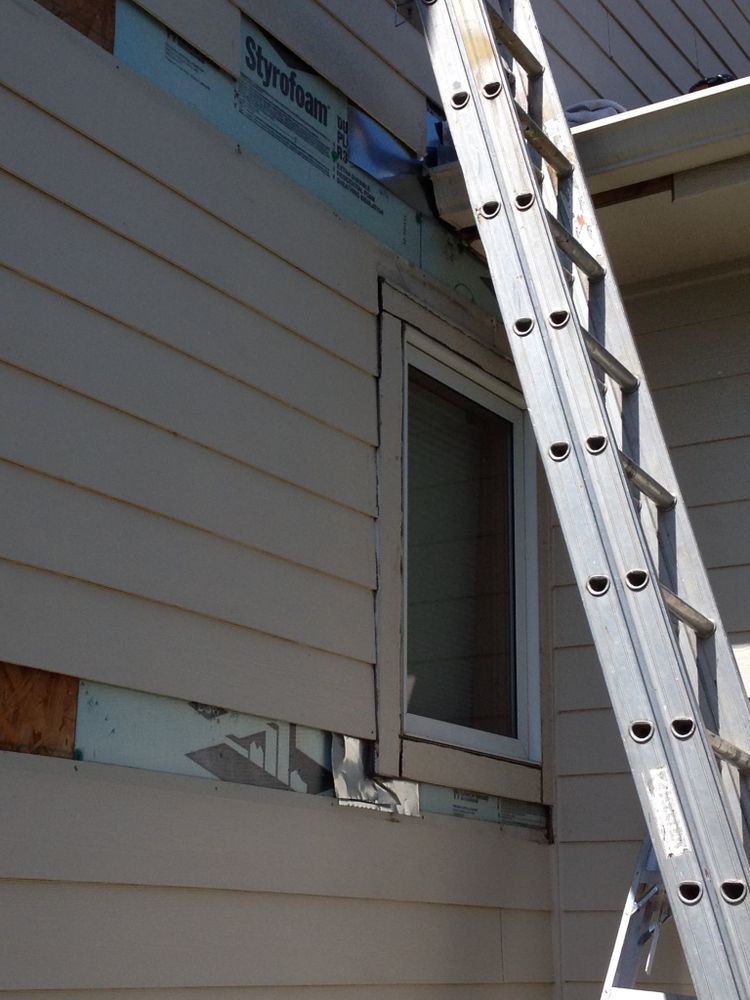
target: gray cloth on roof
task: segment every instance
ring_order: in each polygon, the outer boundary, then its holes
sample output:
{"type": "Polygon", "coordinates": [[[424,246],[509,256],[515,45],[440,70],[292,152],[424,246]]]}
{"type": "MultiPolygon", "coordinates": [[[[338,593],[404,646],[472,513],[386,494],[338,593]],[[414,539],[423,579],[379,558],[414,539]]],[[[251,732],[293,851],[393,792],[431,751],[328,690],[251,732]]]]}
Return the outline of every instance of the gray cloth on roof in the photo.
{"type": "Polygon", "coordinates": [[[565,109],[566,119],[569,125],[583,124],[624,112],[626,108],[616,102],[605,99],[593,99],[577,103],[565,109]]]}

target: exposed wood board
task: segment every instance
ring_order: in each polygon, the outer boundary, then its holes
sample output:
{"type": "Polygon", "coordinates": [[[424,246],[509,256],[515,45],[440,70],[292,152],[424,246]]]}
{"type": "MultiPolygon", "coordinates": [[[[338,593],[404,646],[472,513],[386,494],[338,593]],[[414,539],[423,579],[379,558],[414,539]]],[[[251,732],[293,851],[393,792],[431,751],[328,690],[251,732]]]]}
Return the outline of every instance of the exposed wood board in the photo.
{"type": "Polygon", "coordinates": [[[389,815],[342,807],[334,800],[178,776],[155,774],[110,765],[82,763],[61,768],[23,767],[28,758],[5,758],[0,786],[19,806],[0,832],[2,877],[183,887],[465,905],[548,911],[551,907],[550,880],[551,849],[548,844],[530,842],[493,824],[430,815],[393,821],[389,815]],[[30,813],[59,818],[39,829],[40,840],[29,842],[26,819],[30,813]],[[378,865],[362,865],[362,857],[378,857],[378,865]],[[419,864],[403,863],[408,858],[419,859],[419,864]],[[255,833],[248,838],[248,823],[255,833]]]}
{"type": "MultiPolygon", "coordinates": [[[[182,434],[265,471],[366,513],[375,511],[374,449],[287,407],[268,396],[232,380],[173,351],[167,382],[158,370],[130,370],[130,378],[144,386],[136,392],[138,416],[182,434]]],[[[0,174],[0,195],[17,196],[7,204],[0,242],[0,258],[58,289],[100,300],[111,294],[130,315],[138,311],[153,318],[167,292],[158,268],[133,245],[121,240],[113,244],[105,232],[70,212],[67,219],[56,216],[57,204],[25,199],[30,190],[14,182],[6,191],[0,174]]],[[[146,340],[131,337],[122,348],[153,359],[155,347],[146,340]]],[[[215,320],[209,311],[206,317],[208,330],[215,320]]],[[[125,382],[128,373],[124,370],[119,375],[125,382]]]]}
{"type": "MultiPolygon", "coordinates": [[[[343,340],[342,356],[354,361],[346,345],[354,331],[371,330],[366,314],[296,268],[292,268],[275,255],[138,170],[77,135],[48,116],[0,88],[0,110],[16,122],[17,140],[0,149],[0,165],[11,173],[105,227],[107,233],[117,234],[207,285],[335,353],[343,340]],[[59,149],[62,160],[52,167],[42,152],[52,145],[59,149]],[[278,290],[294,285],[294,294],[280,295],[278,290]],[[313,325],[319,318],[322,326],[313,325]]],[[[365,355],[373,354],[362,345],[365,355]]]]}
{"type": "Polygon", "coordinates": [[[0,598],[7,622],[0,636],[0,657],[10,662],[29,663],[56,672],[73,674],[97,681],[210,704],[372,739],[375,734],[373,675],[369,665],[129,595],[51,573],[16,565],[0,558],[0,598]]]}
{"type": "Polygon", "coordinates": [[[402,743],[402,774],[404,778],[532,802],[541,802],[541,768],[479,755],[446,746],[404,739],[402,743]]]}
{"type": "Polygon", "coordinates": [[[638,804],[632,776],[628,774],[560,777],[558,781],[558,800],[557,835],[560,842],[641,841],[644,835],[645,827],[638,804]]]}
{"type": "Polygon", "coordinates": [[[409,22],[397,25],[403,19],[397,15],[392,0],[317,0],[319,4],[393,68],[392,69],[437,104],[441,103],[423,34],[409,22]]]}
{"type": "Polygon", "coordinates": [[[750,374],[742,374],[713,381],[706,381],[655,391],[654,398],[660,422],[669,446],[673,447],[739,437],[750,434],[750,374]]]}
{"type": "Polygon", "coordinates": [[[558,860],[560,875],[560,906],[563,911],[616,910],[623,907],[632,878],[641,845],[641,841],[581,844],[563,844],[559,845],[558,860]]]}
{"type": "Polygon", "coordinates": [[[559,712],[577,710],[608,708],[610,703],[599,661],[594,646],[583,646],[555,650],[554,657],[555,687],[555,705],[559,712]]]}
{"type": "Polygon", "coordinates": [[[37,378],[0,364],[0,458],[10,461],[181,522],[217,536],[373,589],[375,585],[374,526],[371,518],[328,501],[162,430],[37,378]]]}
{"type": "Polygon", "coordinates": [[[558,775],[611,774],[629,773],[628,766],[617,724],[610,708],[581,711],[571,711],[558,714],[556,722],[557,749],[556,755],[558,775]]]}
{"type": "Polygon", "coordinates": [[[397,776],[400,771],[401,749],[400,742],[403,714],[402,696],[403,674],[402,651],[403,638],[402,625],[404,596],[403,581],[403,418],[405,392],[404,381],[403,326],[400,320],[384,312],[381,318],[381,368],[379,384],[380,444],[378,451],[378,586],[376,604],[376,666],[378,737],[376,751],[377,773],[397,776]]]}
{"type": "Polygon", "coordinates": [[[96,44],[111,52],[113,47],[115,26],[115,0],[36,0],[44,7],[71,27],[96,44]]]}
{"type": "Polygon", "coordinates": [[[5,558],[204,615],[208,617],[370,663],[374,662],[374,628],[373,599],[371,591],[239,546],[175,522],[8,464],[0,464],[0,491],[4,508],[14,514],[0,523],[0,552],[5,558]]]}
{"type": "Polygon", "coordinates": [[[271,35],[305,60],[321,75],[381,123],[413,150],[419,153],[424,151],[426,131],[426,109],[424,96],[402,77],[393,73],[392,69],[379,55],[353,35],[348,28],[315,2],[293,5],[268,3],[263,0],[233,0],[238,7],[271,35]]]}
{"type": "Polygon", "coordinates": [[[78,678],[29,668],[25,666],[0,662],[0,749],[30,753],[67,757],[73,755],[78,687],[78,678]]]}
{"type": "Polygon", "coordinates": [[[215,0],[210,5],[186,3],[182,0],[134,0],[143,8],[234,77],[240,76],[240,12],[229,0],[215,0]]]}
{"type": "Polygon", "coordinates": [[[504,962],[504,976],[507,981],[516,982],[546,982],[553,983],[555,979],[552,948],[553,925],[550,914],[529,911],[504,909],[501,913],[501,934],[504,962]]]}
{"type": "Polygon", "coordinates": [[[107,374],[117,370],[117,386],[122,375],[119,364],[150,353],[154,367],[166,370],[189,360],[203,362],[214,370],[211,376],[218,385],[218,374],[252,388],[349,435],[373,445],[377,443],[375,385],[372,377],[196,282],[185,288],[193,310],[172,311],[172,324],[149,323],[149,331],[141,337],[139,331],[0,266],[0,292],[7,303],[0,331],[0,356],[11,363],[127,409],[127,399],[133,400],[125,385],[115,392],[107,374]],[[213,314],[210,337],[201,321],[213,314]],[[335,387],[335,391],[321,391],[321,386],[335,387]]]}
{"type": "MultiPolygon", "coordinates": [[[[10,88],[167,185],[373,313],[377,311],[377,290],[367,266],[381,259],[382,251],[377,242],[251,155],[247,149],[238,157],[236,143],[134,72],[87,45],[76,36],[61,32],[53,20],[30,16],[38,9],[32,0],[18,0],[4,11],[5,30],[0,38],[0,79],[10,88]],[[313,230],[315,240],[300,236],[313,230]],[[187,155],[175,156],[175,150],[185,150],[187,155]]],[[[348,327],[352,351],[357,343],[355,322],[348,327]]],[[[368,363],[374,365],[374,352],[368,363]]]]}
{"type": "Polygon", "coordinates": [[[15,940],[0,969],[0,987],[7,989],[179,987],[188,981],[193,987],[253,985],[345,985],[379,983],[490,983],[503,981],[498,912],[481,908],[399,903],[280,894],[233,893],[204,890],[18,882],[0,884],[0,924],[4,941],[15,940]],[[34,935],[17,935],[18,926],[34,928],[34,935]],[[170,929],[170,947],[164,946],[164,928],[170,929]]]}

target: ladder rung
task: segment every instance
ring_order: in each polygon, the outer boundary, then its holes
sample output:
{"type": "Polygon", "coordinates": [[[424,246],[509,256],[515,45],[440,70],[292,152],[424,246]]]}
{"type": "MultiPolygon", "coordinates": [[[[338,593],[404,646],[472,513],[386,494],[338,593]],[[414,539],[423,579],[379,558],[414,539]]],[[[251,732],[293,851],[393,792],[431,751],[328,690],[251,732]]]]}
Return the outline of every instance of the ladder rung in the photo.
{"type": "Polygon", "coordinates": [[[750,753],[746,752],[735,745],[709,730],[707,730],[708,741],[716,757],[737,768],[738,771],[743,774],[750,774],[750,753]]]}
{"type": "Polygon", "coordinates": [[[485,4],[491,25],[497,40],[504,46],[524,69],[531,79],[536,79],[544,74],[544,66],[536,57],[498,12],[491,8],[489,4],[485,4]]]}
{"type": "Polygon", "coordinates": [[[619,452],[621,462],[625,473],[629,480],[638,488],[641,493],[647,497],[658,507],[663,510],[671,510],[676,504],[675,496],[626,455],[622,452],[619,452]]]}
{"type": "Polygon", "coordinates": [[[695,632],[697,636],[703,639],[709,638],[716,630],[716,625],[712,620],[702,614],[663,585],[661,585],[662,596],[671,613],[695,632]]]}
{"type": "Polygon", "coordinates": [[[560,178],[569,177],[573,172],[573,164],[564,154],[549,138],[543,130],[529,115],[526,110],[516,103],[516,112],[526,139],[555,170],[560,178]]]}
{"type": "Polygon", "coordinates": [[[660,991],[644,990],[632,988],[612,987],[603,995],[608,1000],[695,1000],[694,996],[679,995],[670,993],[668,994],[660,991]]]}
{"type": "Polygon", "coordinates": [[[628,369],[610,352],[598,341],[583,329],[584,343],[592,359],[627,393],[635,391],[639,385],[640,379],[628,369]]]}
{"type": "Polygon", "coordinates": [[[549,210],[547,216],[551,231],[557,245],[575,265],[579,267],[588,277],[596,279],[604,277],[606,271],[602,266],[583,246],[559,221],[549,210]]]}

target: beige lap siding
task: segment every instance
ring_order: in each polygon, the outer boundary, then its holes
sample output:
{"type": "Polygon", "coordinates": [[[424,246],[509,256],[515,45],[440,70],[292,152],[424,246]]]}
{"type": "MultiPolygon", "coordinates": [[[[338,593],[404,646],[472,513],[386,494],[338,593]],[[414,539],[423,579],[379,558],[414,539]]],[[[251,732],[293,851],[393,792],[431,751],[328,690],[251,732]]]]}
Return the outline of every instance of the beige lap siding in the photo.
{"type": "MultiPolygon", "coordinates": [[[[750,349],[746,332],[750,323],[750,292],[744,267],[725,274],[696,274],[659,288],[638,288],[626,299],[644,364],[696,534],[724,620],[741,662],[746,663],[750,613],[745,596],[750,585],[750,549],[747,530],[750,511],[750,422],[747,401],[750,397],[750,349]]],[[[565,998],[597,998],[644,828],[627,765],[560,534],[555,528],[555,630],[558,860],[561,915],[561,951],[565,998]]],[[[660,945],[655,985],[684,991],[689,981],[673,935],[660,945]]]]}

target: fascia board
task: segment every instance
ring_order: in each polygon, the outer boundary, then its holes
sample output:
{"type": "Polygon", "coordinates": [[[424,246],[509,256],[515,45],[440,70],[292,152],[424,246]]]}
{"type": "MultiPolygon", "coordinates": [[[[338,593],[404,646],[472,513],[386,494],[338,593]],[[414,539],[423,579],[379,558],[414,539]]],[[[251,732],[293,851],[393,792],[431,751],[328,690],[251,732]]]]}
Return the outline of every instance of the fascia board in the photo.
{"type": "Polygon", "coordinates": [[[573,133],[591,194],[607,191],[750,153],[750,77],[693,94],[682,96],[574,128],[573,133]]]}

